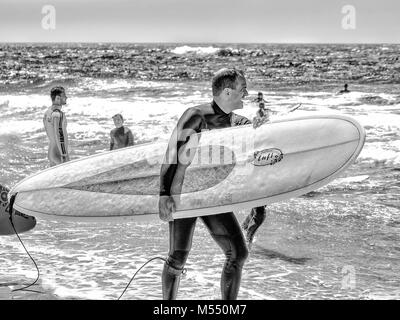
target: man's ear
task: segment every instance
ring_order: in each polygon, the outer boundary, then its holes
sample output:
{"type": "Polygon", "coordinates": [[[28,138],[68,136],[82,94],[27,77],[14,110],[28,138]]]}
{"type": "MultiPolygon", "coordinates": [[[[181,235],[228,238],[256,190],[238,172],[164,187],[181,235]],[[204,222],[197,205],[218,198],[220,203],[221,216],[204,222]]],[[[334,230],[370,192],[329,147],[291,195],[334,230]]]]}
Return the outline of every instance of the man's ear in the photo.
{"type": "Polygon", "coordinates": [[[231,89],[229,88],[225,88],[224,91],[225,95],[229,96],[231,92],[231,89]]]}

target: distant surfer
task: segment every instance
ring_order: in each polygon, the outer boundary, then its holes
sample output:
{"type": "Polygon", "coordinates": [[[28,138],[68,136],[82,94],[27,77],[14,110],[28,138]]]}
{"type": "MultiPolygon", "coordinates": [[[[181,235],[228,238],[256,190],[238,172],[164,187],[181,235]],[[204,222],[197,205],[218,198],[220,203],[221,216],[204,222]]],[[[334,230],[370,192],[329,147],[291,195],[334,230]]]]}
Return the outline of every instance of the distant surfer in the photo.
{"type": "Polygon", "coordinates": [[[259,103],[259,108],[256,113],[256,117],[253,118],[253,126],[254,128],[258,127],[263,124],[270,121],[270,114],[272,111],[271,109],[267,108],[266,110],[264,101],[259,103]]]}
{"type": "Polygon", "coordinates": [[[348,89],[348,84],[346,84],[348,83],[344,84],[344,89],[339,91],[338,94],[340,94],[349,93],[350,91],[348,89]]]}
{"type": "Polygon", "coordinates": [[[64,87],[55,87],[51,89],[50,95],[52,102],[52,106],[48,108],[44,115],[43,120],[44,127],[49,140],[48,157],[51,166],[57,165],[69,161],[68,144],[68,137],[66,128],[67,126],[67,121],[64,112],[61,111],[62,107],[66,104],[67,98],[64,87]]]}
{"type": "Polygon", "coordinates": [[[134,144],[134,140],[133,135],[131,131],[128,127],[124,126],[124,120],[122,115],[121,114],[117,114],[112,117],[112,118],[114,122],[115,128],[111,130],[110,135],[110,150],[113,150],[122,148],[135,145],[134,144]]]}
{"type": "MultiPolygon", "coordinates": [[[[211,130],[252,123],[247,118],[233,113],[233,110],[243,108],[243,99],[248,95],[246,80],[243,72],[235,69],[221,69],[214,76],[212,82],[213,101],[187,109],[180,118],[169,142],[164,162],[161,167],[160,178],[159,214],[161,219],[169,222],[169,254],[162,273],[162,283],[163,299],[176,299],[181,275],[192,244],[192,239],[197,217],[172,220],[172,213],[177,209],[173,196],[181,193],[185,172],[191,161],[184,162],[180,160],[188,143],[191,134],[200,132],[205,129],[211,130]]],[[[226,257],[221,279],[221,289],[222,299],[236,299],[239,291],[242,271],[243,266],[248,256],[248,249],[241,227],[232,211],[220,214],[210,215],[200,217],[214,239],[222,249],[226,257]]],[[[260,218],[256,221],[259,225],[253,228],[251,232],[255,231],[265,218],[265,207],[260,207],[252,210],[253,215],[260,218]]],[[[248,218],[248,226],[255,219],[248,218]]]]}
{"type": "Polygon", "coordinates": [[[265,101],[263,97],[263,93],[262,92],[258,92],[258,94],[256,98],[252,100],[252,102],[259,103],[263,102],[264,103],[268,102],[266,101],[265,101]]]}

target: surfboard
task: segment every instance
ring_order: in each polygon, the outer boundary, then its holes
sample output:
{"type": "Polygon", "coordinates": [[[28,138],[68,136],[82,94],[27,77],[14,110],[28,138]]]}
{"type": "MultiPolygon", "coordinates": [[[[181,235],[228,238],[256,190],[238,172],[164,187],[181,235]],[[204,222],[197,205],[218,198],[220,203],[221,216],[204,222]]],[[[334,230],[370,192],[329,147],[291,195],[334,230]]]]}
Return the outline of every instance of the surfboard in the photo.
{"type": "MultiPolygon", "coordinates": [[[[255,129],[250,125],[208,131],[191,135],[184,151],[179,156],[179,161],[187,165],[186,172],[176,175],[173,184],[178,186],[181,181],[182,188],[173,195],[177,210],[173,215],[175,219],[221,213],[259,206],[296,197],[326,185],[352,164],[362,149],[365,139],[365,132],[361,125],[351,117],[339,115],[312,115],[314,116],[280,118],[255,129]]],[[[143,215],[158,214],[160,169],[163,162],[172,160],[166,154],[168,141],[163,141],[114,150],[71,161],[39,172],[21,181],[11,190],[10,194],[17,193],[14,208],[26,214],[54,220],[67,219],[71,220],[131,218],[137,218],[143,215]]]]}
{"type": "MultiPolygon", "coordinates": [[[[0,235],[14,235],[15,232],[11,224],[9,210],[9,205],[7,197],[9,190],[7,187],[0,185],[0,235]]],[[[36,219],[33,217],[22,213],[15,210],[14,209],[12,215],[11,213],[11,218],[16,231],[19,233],[23,233],[32,229],[36,226],[36,219]]]]}

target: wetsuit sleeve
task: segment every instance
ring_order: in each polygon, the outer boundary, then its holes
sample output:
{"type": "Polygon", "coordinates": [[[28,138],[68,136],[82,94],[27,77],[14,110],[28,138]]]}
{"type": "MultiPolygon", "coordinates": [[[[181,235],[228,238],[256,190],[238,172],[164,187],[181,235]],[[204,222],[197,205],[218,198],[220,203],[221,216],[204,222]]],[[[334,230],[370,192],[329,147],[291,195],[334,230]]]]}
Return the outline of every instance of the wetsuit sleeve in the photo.
{"type": "Polygon", "coordinates": [[[134,138],[131,130],[128,129],[128,146],[133,146],[134,144],[134,138]]]}
{"type": "Polygon", "coordinates": [[[178,167],[180,165],[178,157],[180,149],[189,141],[190,136],[194,133],[199,133],[205,126],[205,120],[195,108],[191,108],[186,110],[179,120],[175,128],[169,141],[167,149],[161,169],[160,174],[160,196],[171,196],[171,188],[174,177],[178,167]]]}
{"type": "Polygon", "coordinates": [[[251,124],[252,122],[247,118],[243,116],[233,113],[233,119],[232,124],[233,126],[237,126],[251,124]]]}
{"type": "Polygon", "coordinates": [[[114,135],[112,130],[110,133],[110,150],[113,150],[114,148],[114,135]]]}
{"type": "Polygon", "coordinates": [[[57,110],[52,113],[51,118],[52,123],[54,131],[54,134],[56,138],[56,143],[61,155],[64,157],[67,155],[65,141],[64,133],[62,124],[63,122],[63,114],[57,110]]]}

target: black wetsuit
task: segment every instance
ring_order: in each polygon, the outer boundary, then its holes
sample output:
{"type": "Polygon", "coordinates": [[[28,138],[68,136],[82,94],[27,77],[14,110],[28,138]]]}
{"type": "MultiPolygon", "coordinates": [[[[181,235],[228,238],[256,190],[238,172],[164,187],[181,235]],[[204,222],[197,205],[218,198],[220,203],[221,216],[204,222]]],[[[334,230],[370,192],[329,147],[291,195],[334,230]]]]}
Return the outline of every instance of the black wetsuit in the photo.
{"type": "MultiPolygon", "coordinates": [[[[245,240],[239,224],[232,211],[220,214],[204,216],[200,217],[214,239],[222,249],[226,256],[226,260],[223,270],[221,281],[221,285],[222,299],[236,299],[239,290],[242,270],[243,265],[248,255],[248,251],[245,240]]],[[[247,124],[251,123],[247,118],[231,113],[227,114],[220,109],[217,104],[213,101],[211,105],[214,114],[206,114],[203,110],[210,106],[204,106],[188,109],[182,116],[177,125],[177,145],[168,147],[177,149],[172,151],[175,155],[176,159],[169,164],[163,164],[160,176],[160,196],[170,196],[172,193],[171,188],[176,172],[185,166],[181,164],[178,166],[177,155],[180,148],[188,141],[187,137],[183,137],[179,134],[182,130],[191,129],[198,133],[203,129],[215,129],[247,124]]],[[[179,284],[179,280],[191,247],[193,234],[197,218],[194,218],[176,219],[169,223],[169,232],[170,246],[168,258],[164,268],[162,277],[163,287],[163,299],[176,299],[177,291],[179,284]]],[[[263,211],[265,213],[264,207],[260,207],[259,212],[263,211]]]]}
{"type": "Polygon", "coordinates": [[[129,146],[133,146],[134,144],[133,135],[130,129],[127,128],[123,126],[119,127],[121,128],[116,128],[110,131],[110,150],[113,150],[123,148],[129,146]]]}

